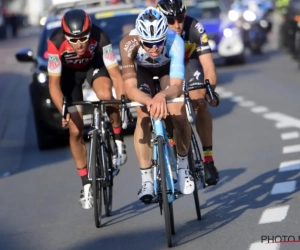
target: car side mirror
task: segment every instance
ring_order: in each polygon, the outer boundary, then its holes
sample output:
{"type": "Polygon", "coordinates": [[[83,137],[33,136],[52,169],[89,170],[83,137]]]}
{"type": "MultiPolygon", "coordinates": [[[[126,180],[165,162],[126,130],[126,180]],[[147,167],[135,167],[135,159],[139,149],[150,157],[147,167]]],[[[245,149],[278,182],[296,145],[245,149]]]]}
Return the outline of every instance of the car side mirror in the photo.
{"type": "Polygon", "coordinates": [[[35,60],[32,49],[26,48],[21,50],[20,50],[15,54],[16,58],[19,62],[36,62],[36,58],[35,60]]]}

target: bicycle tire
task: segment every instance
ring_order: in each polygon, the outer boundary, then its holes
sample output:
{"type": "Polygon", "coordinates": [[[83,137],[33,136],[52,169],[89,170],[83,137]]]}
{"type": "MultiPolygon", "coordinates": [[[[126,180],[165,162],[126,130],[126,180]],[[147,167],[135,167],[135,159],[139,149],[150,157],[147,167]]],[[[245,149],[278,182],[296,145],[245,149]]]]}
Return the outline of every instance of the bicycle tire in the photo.
{"type": "Polygon", "coordinates": [[[188,154],[188,159],[189,169],[191,172],[192,176],[194,180],[194,184],[195,188],[193,193],[195,205],[196,212],[197,216],[197,220],[201,220],[202,218],[200,206],[198,191],[197,185],[197,181],[195,169],[195,162],[193,158],[192,147],[192,145],[190,145],[190,148],[188,154]]]}
{"type": "Polygon", "coordinates": [[[113,153],[111,145],[111,141],[112,135],[111,131],[107,128],[106,135],[106,147],[104,153],[105,155],[103,159],[104,159],[105,163],[104,172],[105,170],[105,175],[108,179],[106,180],[106,184],[103,188],[103,194],[105,210],[106,216],[110,216],[112,211],[113,190],[113,172],[112,155],[113,153]]]}
{"type": "Polygon", "coordinates": [[[166,177],[165,164],[164,157],[163,142],[164,138],[160,136],[157,138],[158,148],[158,164],[160,168],[161,180],[161,192],[163,207],[164,217],[165,223],[166,235],[168,247],[172,247],[171,225],[171,221],[170,208],[168,200],[167,187],[166,177]]]}
{"type": "Polygon", "coordinates": [[[94,205],[94,219],[96,228],[100,228],[101,224],[102,208],[102,184],[100,180],[99,179],[101,176],[101,171],[100,160],[99,162],[100,157],[99,152],[100,154],[99,145],[100,145],[99,140],[100,140],[97,129],[96,131],[95,129],[92,134],[91,141],[91,145],[90,150],[93,150],[90,154],[91,160],[90,158],[91,163],[92,173],[92,185],[94,205]]]}

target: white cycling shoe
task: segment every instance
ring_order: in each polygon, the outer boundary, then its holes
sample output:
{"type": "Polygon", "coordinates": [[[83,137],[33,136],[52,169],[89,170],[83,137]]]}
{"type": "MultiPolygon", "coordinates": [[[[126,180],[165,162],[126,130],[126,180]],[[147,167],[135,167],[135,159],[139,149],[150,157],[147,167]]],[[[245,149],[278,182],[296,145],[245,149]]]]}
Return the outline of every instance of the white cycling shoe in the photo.
{"type": "Polygon", "coordinates": [[[91,184],[87,184],[85,185],[84,186],[82,190],[81,188],[81,193],[80,197],[79,202],[81,205],[83,209],[89,209],[93,207],[94,199],[93,201],[92,190],[91,184]]]}
{"type": "Polygon", "coordinates": [[[112,160],[113,164],[116,166],[120,166],[125,164],[127,160],[126,146],[125,143],[119,140],[116,140],[117,150],[117,155],[113,155],[112,160]]]}
{"type": "Polygon", "coordinates": [[[183,194],[189,194],[193,193],[195,188],[194,181],[193,177],[190,174],[189,169],[179,169],[178,172],[178,187],[179,191],[183,194]]]}
{"type": "Polygon", "coordinates": [[[142,183],[142,188],[139,190],[138,195],[139,198],[143,203],[147,204],[151,203],[152,200],[154,196],[154,190],[153,183],[149,181],[142,183]]]}

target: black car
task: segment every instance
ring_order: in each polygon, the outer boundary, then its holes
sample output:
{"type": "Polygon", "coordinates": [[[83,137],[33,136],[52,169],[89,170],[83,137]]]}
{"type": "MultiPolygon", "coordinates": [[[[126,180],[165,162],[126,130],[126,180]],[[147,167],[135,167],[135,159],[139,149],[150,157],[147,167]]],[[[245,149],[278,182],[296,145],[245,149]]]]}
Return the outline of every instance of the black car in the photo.
{"type": "MultiPolygon", "coordinates": [[[[53,31],[61,25],[61,18],[56,16],[52,16],[47,19],[46,23],[42,28],[36,57],[32,49],[22,49],[16,53],[16,57],[19,62],[31,62],[35,64],[35,68],[29,90],[34,116],[38,145],[41,150],[55,146],[58,138],[63,138],[65,134],[68,137],[67,129],[63,129],[61,126],[61,115],[56,108],[51,99],[48,87],[47,64],[47,42],[53,31]]],[[[135,8],[129,5],[110,6],[106,12],[103,7],[99,9],[85,10],[90,14],[92,21],[101,28],[106,31],[111,40],[116,55],[119,60],[119,42],[128,30],[134,28],[136,18],[142,10],[141,8],[135,8]]],[[[86,82],[83,86],[84,99],[92,101],[94,100],[98,100],[95,94],[86,82]]],[[[92,120],[91,108],[83,107],[84,123],[86,128],[89,128],[92,120]]]]}

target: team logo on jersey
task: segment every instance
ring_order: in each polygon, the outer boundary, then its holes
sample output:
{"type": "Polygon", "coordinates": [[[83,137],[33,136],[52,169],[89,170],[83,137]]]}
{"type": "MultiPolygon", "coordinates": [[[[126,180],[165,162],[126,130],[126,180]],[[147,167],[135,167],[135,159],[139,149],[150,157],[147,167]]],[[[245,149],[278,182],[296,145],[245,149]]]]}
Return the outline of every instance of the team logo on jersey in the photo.
{"type": "Polygon", "coordinates": [[[95,44],[91,44],[89,47],[89,50],[91,53],[95,50],[96,46],[95,44]]]}
{"type": "Polygon", "coordinates": [[[208,41],[208,37],[206,33],[205,34],[204,33],[201,39],[201,40],[203,43],[207,43],[208,41]]]}
{"type": "Polygon", "coordinates": [[[49,54],[48,61],[48,65],[49,69],[54,70],[58,68],[60,64],[59,56],[57,55],[53,55],[49,54]]]}
{"type": "Polygon", "coordinates": [[[198,31],[200,34],[204,32],[204,27],[199,23],[198,22],[195,26],[195,27],[198,31]]]}
{"type": "Polygon", "coordinates": [[[104,58],[110,60],[110,61],[114,61],[115,60],[115,56],[113,52],[112,45],[110,44],[108,45],[103,47],[103,52],[104,58]]]}

